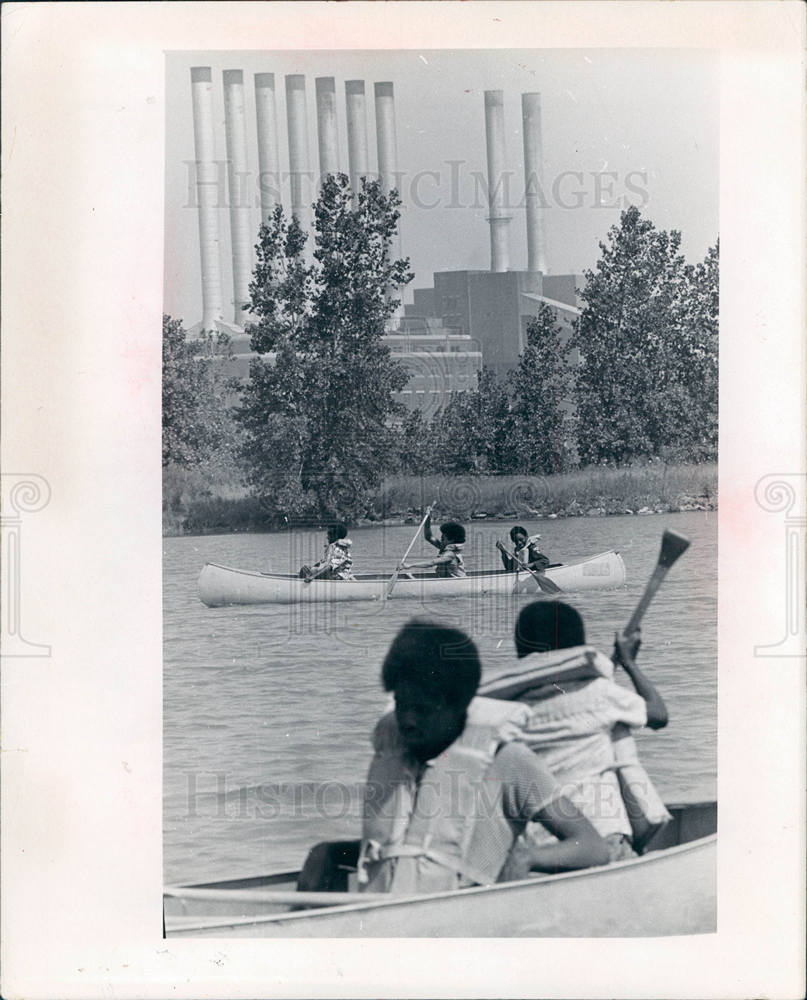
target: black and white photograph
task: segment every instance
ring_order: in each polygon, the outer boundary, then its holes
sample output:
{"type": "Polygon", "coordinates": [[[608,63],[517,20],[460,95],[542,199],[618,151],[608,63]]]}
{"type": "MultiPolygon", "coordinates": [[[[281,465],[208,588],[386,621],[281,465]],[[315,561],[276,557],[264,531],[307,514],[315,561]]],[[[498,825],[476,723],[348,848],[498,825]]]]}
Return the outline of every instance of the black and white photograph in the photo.
{"type": "Polygon", "coordinates": [[[716,605],[719,314],[718,81],[715,52],[396,51],[168,53],[163,431],[166,933],[213,936],[622,936],[705,933],[716,930],[716,605]]]}
{"type": "Polygon", "coordinates": [[[0,993],[10,998],[391,997],[797,997],[804,994],[805,569],[804,8],[794,3],[348,2],[5,4],[2,13],[2,674],[0,993]]]}

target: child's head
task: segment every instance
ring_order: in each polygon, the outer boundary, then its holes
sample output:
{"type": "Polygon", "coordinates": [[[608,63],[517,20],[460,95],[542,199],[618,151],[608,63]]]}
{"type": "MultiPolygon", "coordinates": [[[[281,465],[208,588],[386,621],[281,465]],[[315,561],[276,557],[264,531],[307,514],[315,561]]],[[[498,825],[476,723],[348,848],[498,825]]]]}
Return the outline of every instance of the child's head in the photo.
{"type": "Polygon", "coordinates": [[[464,527],[456,522],[451,521],[444,523],[441,527],[442,540],[449,544],[461,544],[465,543],[466,537],[464,527]]]}
{"type": "Polygon", "coordinates": [[[517,525],[510,529],[509,535],[513,543],[519,548],[523,547],[527,540],[528,534],[525,528],[519,525],[517,525]]]}
{"type": "Polygon", "coordinates": [[[515,640],[517,656],[521,658],[535,652],[544,652],[577,646],[585,644],[585,630],[581,616],[575,609],[561,601],[539,600],[525,607],[521,612],[516,623],[515,640]]]}
{"type": "Polygon", "coordinates": [[[336,523],[329,526],[327,533],[328,542],[331,543],[344,538],[347,536],[347,529],[345,525],[341,523],[336,523]]]}
{"type": "Polygon", "coordinates": [[[482,673],[477,647],[467,635],[459,630],[416,619],[403,626],[393,641],[382,666],[382,682],[385,690],[394,694],[396,717],[403,742],[417,759],[426,760],[443,750],[456,736],[464,724],[466,710],[477,689],[482,673]]]}

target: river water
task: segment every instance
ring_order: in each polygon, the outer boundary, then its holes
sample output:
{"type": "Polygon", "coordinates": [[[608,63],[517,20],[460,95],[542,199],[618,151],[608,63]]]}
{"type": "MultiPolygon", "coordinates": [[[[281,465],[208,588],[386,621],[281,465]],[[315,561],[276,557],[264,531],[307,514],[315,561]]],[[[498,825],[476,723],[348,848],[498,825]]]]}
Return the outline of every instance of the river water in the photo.
{"type": "MultiPolygon", "coordinates": [[[[206,560],[248,569],[288,572],[319,558],[324,532],[170,537],[164,540],[164,868],[166,883],[197,882],[299,867],[309,846],[318,840],[359,836],[360,785],[370,759],[369,736],[388,699],[379,683],[379,668],[392,636],[411,616],[427,616],[469,631],[477,642],[486,672],[499,670],[513,660],[514,617],[530,597],[462,598],[425,603],[393,599],[383,607],[374,603],[208,609],[197,600],[196,578],[206,560]]],[[[542,534],[542,548],[553,561],[572,562],[612,548],[623,554],[628,582],[622,589],[568,597],[585,618],[588,640],[610,653],[615,629],[626,624],[656,563],[662,530],[668,527],[690,538],[693,544],[672,569],[645,618],[640,662],[667,702],[671,720],[666,730],[638,734],[640,757],[667,801],[691,801],[716,797],[716,621],[717,515],[694,512],[668,515],[562,519],[520,523],[542,534]]],[[[351,532],[356,572],[391,570],[411,540],[415,527],[360,528],[351,532]]],[[[505,538],[510,524],[471,522],[465,556],[469,569],[496,568],[495,538],[505,538]]],[[[409,560],[430,558],[434,550],[419,538],[409,560]]]]}

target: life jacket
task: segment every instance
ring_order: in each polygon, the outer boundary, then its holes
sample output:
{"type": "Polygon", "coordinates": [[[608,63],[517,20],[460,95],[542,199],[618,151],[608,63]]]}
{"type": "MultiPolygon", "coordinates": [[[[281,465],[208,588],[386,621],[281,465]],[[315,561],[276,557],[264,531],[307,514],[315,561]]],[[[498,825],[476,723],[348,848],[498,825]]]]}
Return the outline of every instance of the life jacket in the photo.
{"type": "Polygon", "coordinates": [[[479,685],[478,694],[486,698],[529,701],[531,696],[554,693],[556,685],[579,680],[588,680],[600,677],[613,678],[614,662],[592,646],[581,646],[541,653],[534,653],[520,659],[508,670],[484,681],[479,685]]]}
{"type": "Polygon", "coordinates": [[[484,776],[501,745],[520,737],[520,728],[530,717],[528,706],[476,697],[469,706],[464,732],[442,754],[422,767],[421,781],[417,780],[422,766],[407,754],[400,738],[394,713],[387,713],[377,724],[373,738],[375,753],[368,775],[364,806],[363,836],[358,868],[359,890],[410,894],[448,890],[467,884],[494,884],[505,862],[510,845],[502,844],[501,856],[468,857],[475,826],[490,816],[487,796],[492,790],[484,786],[484,776]]]}
{"type": "Polygon", "coordinates": [[[461,543],[449,543],[441,548],[440,553],[451,552],[456,557],[453,563],[438,563],[435,570],[437,576],[442,577],[462,577],[466,576],[461,543]]]}
{"type": "Polygon", "coordinates": [[[542,569],[549,565],[550,561],[540,550],[538,543],[541,537],[540,534],[535,534],[528,537],[527,540],[522,548],[515,550],[515,554],[519,561],[527,565],[533,565],[533,568],[542,569]],[[534,566],[535,563],[541,564],[538,567],[534,566]]]}
{"type": "MultiPolygon", "coordinates": [[[[534,705],[534,713],[539,719],[535,725],[526,724],[524,740],[538,754],[555,777],[562,781],[571,777],[564,763],[567,750],[571,751],[574,740],[595,740],[598,728],[596,692],[603,683],[613,683],[614,665],[610,658],[588,645],[525,656],[516,667],[481,684],[479,694],[491,698],[517,699],[534,705]],[[567,702],[554,697],[563,693],[564,685],[571,689],[567,702]],[[598,681],[591,688],[592,697],[587,705],[586,686],[590,681],[598,681]]],[[[610,746],[603,746],[597,767],[607,781],[608,772],[614,772],[618,781],[618,789],[628,817],[636,846],[641,846],[657,829],[671,818],[649,775],[639,761],[635,741],[629,728],[621,723],[609,730],[610,746]]]]}
{"type": "Polygon", "coordinates": [[[348,538],[344,538],[333,543],[333,547],[331,555],[331,565],[334,570],[341,571],[351,572],[353,563],[351,552],[352,541],[348,538]]]}
{"type": "Polygon", "coordinates": [[[350,550],[353,542],[348,538],[342,538],[326,544],[323,559],[315,568],[327,563],[329,568],[322,578],[339,579],[352,579],[352,558],[350,550]]]}

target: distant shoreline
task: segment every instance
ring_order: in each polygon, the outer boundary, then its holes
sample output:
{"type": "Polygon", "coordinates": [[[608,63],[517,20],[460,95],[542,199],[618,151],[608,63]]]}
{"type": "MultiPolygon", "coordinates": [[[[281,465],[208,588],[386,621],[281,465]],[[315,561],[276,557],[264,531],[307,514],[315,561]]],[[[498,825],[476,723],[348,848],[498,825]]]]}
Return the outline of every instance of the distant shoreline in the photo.
{"type": "MultiPolygon", "coordinates": [[[[552,520],[572,517],[639,516],[687,511],[715,511],[717,507],[717,464],[675,465],[657,462],[620,469],[593,467],[554,476],[390,476],[380,489],[372,515],[352,521],[350,527],[404,526],[419,522],[426,505],[436,500],[438,520],[454,519],[466,522],[484,522],[552,520]]],[[[257,499],[247,496],[189,496],[163,511],[163,537],[240,533],[284,533],[291,529],[279,527],[263,512],[257,499]]],[[[295,523],[292,530],[318,529],[328,522],[313,520],[295,523]]]]}

